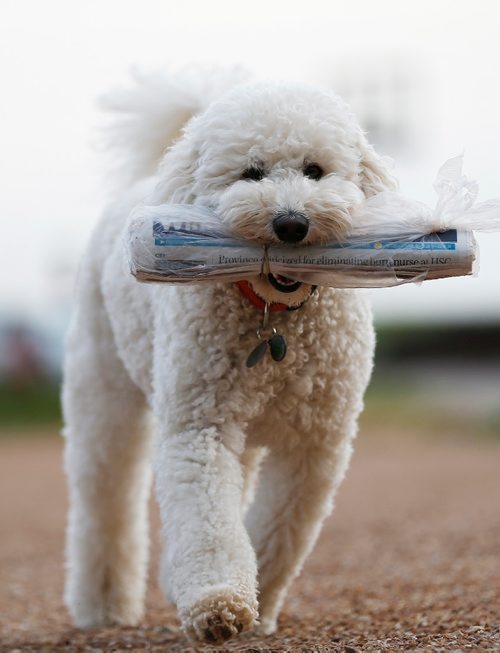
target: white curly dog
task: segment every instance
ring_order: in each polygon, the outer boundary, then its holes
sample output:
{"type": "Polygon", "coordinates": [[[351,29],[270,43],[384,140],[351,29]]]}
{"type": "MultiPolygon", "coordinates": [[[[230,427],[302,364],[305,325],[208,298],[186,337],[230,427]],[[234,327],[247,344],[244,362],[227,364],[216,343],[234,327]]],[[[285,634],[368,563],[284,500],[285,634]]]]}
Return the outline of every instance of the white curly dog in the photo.
{"type": "Polygon", "coordinates": [[[136,204],[191,203],[214,207],[238,237],[266,242],[317,243],[347,234],[353,207],[365,197],[393,186],[393,180],[343,102],[334,94],[299,84],[193,80],[149,78],[114,100],[122,112],[114,142],[122,147],[129,176],[94,232],[79,274],[76,306],[66,342],[63,397],[70,504],[68,532],[66,602],[77,626],[88,627],[111,623],[137,624],[143,613],[148,557],[147,503],[153,467],[164,543],[160,574],[161,587],[175,603],[185,632],[193,639],[215,644],[258,626],[263,633],[273,633],[287,590],[313,547],[348,465],[364,393],[371,373],[374,344],[371,310],[360,291],[312,287],[275,276],[250,278],[251,295],[232,282],[177,286],[138,283],[130,274],[122,242],[129,212],[136,204]],[[281,363],[268,356],[251,370],[244,363],[255,344],[260,312],[255,305],[255,297],[297,309],[272,312],[272,325],[287,338],[288,353],[281,363]],[[145,418],[153,414],[154,438],[145,418]]]}

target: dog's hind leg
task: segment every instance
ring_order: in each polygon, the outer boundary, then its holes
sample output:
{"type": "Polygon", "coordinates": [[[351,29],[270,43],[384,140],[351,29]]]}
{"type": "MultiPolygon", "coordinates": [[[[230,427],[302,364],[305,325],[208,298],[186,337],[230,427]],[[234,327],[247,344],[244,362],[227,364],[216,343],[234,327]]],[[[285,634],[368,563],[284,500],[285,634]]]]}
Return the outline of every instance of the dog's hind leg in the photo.
{"type": "Polygon", "coordinates": [[[267,452],[266,448],[260,447],[248,447],[243,453],[241,457],[241,462],[243,470],[242,514],[245,514],[255,497],[257,486],[258,477],[262,462],[267,452]]]}
{"type": "Polygon", "coordinates": [[[70,494],[70,506],[67,536],[67,558],[66,603],[77,625],[87,627],[111,623],[134,624],[140,619],[143,609],[148,548],[147,533],[147,499],[150,487],[149,434],[144,427],[145,405],[143,396],[130,380],[117,354],[110,326],[102,305],[98,285],[90,282],[81,294],[81,301],[69,332],[66,347],[63,401],[67,442],[65,458],[70,494]]]}
{"type": "Polygon", "coordinates": [[[314,546],[325,518],[331,511],[334,493],[347,468],[351,449],[349,436],[335,448],[317,447],[298,447],[292,450],[273,449],[263,463],[256,498],[249,511],[246,522],[248,530],[258,558],[260,595],[259,602],[260,629],[264,634],[271,634],[276,628],[277,618],[290,583],[300,572],[306,558],[314,546]]]}

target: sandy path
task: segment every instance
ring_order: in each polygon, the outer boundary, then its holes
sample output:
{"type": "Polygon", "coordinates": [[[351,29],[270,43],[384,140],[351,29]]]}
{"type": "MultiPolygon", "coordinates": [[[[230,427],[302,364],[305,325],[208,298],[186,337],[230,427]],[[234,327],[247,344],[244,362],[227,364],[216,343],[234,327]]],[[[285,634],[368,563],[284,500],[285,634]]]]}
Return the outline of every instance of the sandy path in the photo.
{"type": "MultiPolygon", "coordinates": [[[[500,443],[456,444],[383,438],[366,432],[359,440],[352,467],[338,497],[336,509],[304,571],[291,592],[276,635],[265,640],[247,636],[227,648],[233,651],[396,651],[500,651],[500,443]]],[[[152,572],[147,613],[143,626],[136,629],[103,629],[83,633],[72,629],[61,601],[64,516],[66,504],[60,442],[53,438],[0,441],[0,651],[195,651],[180,633],[174,610],[161,599],[152,572]]],[[[158,547],[155,540],[152,557],[156,561],[158,547]]]]}

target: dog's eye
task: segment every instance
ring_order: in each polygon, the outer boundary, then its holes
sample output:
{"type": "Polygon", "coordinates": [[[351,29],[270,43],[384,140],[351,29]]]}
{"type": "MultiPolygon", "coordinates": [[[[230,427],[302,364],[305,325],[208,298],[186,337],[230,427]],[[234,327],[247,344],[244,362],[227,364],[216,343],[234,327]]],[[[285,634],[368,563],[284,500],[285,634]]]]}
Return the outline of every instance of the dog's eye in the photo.
{"type": "Polygon", "coordinates": [[[304,175],[311,179],[315,180],[319,180],[324,174],[322,169],[319,165],[314,163],[310,163],[305,166],[303,170],[304,175]]]}
{"type": "Polygon", "coordinates": [[[241,178],[249,180],[258,181],[262,180],[264,176],[264,172],[261,168],[255,167],[250,167],[244,171],[241,178]]]}

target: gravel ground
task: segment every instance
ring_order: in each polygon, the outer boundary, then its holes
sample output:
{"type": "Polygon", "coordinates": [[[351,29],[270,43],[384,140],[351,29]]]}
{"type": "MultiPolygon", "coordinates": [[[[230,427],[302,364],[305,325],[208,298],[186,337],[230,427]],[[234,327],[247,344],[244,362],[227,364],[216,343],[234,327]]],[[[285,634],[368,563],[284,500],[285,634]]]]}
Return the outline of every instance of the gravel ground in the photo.
{"type": "MultiPolygon", "coordinates": [[[[246,635],[224,649],[200,648],[204,651],[290,652],[421,651],[500,651],[500,443],[483,441],[477,444],[437,441],[366,432],[360,437],[351,469],[341,489],[334,514],[328,522],[314,552],[289,595],[276,635],[264,639],[246,635]]],[[[62,603],[63,570],[62,555],[66,498],[61,463],[61,442],[54,438],[0,440],[0,651],[17,651],[164,651],[177,653],[195,651],[180,632],[174,609],[161,598],[152,572],[149,590],[147,616],[140,628],[110,628],[81,632],[72,628],[62,603]]],[[[159,546],[154,536],[152,555],[155,568],[159,546]]],[[[153,506],[154,535],[158,520],[153,506]]]]}

